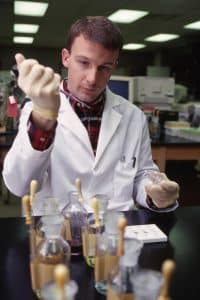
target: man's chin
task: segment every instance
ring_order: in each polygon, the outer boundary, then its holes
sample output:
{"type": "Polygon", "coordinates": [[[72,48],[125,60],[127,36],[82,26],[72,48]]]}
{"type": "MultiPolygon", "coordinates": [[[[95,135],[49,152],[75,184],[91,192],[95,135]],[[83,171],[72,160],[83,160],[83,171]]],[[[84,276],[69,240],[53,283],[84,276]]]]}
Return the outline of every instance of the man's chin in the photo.
{"type": "Polygon", "coordinates": [[[94,100],[98,97],[89,95],[83,94],[85,95],[80,95],[80,97],[77,97],[82,101],[88,103],[90,103],[94,101],[96,101],[94,100]]]}

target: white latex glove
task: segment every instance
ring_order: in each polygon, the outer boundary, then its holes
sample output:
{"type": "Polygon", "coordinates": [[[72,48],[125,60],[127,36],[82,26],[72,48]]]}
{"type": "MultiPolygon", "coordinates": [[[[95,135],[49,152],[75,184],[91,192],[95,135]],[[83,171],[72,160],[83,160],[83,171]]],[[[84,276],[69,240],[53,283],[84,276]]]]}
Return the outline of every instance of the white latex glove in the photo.
{"type": "Polygon", "coordinates": [[[166,208],[174,204],[176,204],[175,203],[179,196],[179,186],[176,182],[169,180],[165,174],[163,173],[157,172],[153,172],[150,176],[150,182],[146,184],[145,189],[147,194],[151,199],[157,208],[166,208]]]}
{"type": "Polygon", "coordinates": [[[15,57],[19,73],[18,82],[19,87],[23,90],[26,95],[32,100],[33,104],[33,110],[40,114],[44,118],[52,120],[57,118],[60,102],[59,91],[60,75],[54,72],[50,67],[46,67],[38,63],[38,61],[34,59],[26,59],[22,54],[18,53],[15,57]]]}

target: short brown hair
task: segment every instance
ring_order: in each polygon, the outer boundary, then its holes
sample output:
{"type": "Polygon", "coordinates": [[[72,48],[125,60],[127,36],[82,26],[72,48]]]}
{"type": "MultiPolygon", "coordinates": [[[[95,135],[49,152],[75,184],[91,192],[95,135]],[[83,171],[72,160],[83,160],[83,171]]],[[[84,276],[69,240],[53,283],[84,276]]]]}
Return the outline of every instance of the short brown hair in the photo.
{"type": "Polygon", "coordinates": [[[118,27],[112,22],[107,18],[103,16],[88,16],[78,20],[73,24],[72,25],[68,33],[66,48],[70,51],[75,38],[82,34],[89,40],[100,44],[105,48],[111,50],[117,50],[121,51],[123,44],[123,38],[121,33],[118,27]]]}

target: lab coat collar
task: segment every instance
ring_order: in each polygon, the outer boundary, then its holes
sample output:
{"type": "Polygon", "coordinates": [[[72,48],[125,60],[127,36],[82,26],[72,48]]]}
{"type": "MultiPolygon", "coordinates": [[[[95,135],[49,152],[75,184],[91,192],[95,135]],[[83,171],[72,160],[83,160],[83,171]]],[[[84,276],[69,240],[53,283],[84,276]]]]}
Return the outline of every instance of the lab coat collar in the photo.
{"type": "Polygon", "coordinates": [[[115,95],[107,88],[106,91],[106,100],[102,118],[101,126],[99,136],[98,144],[94,165],[95,168],[99,161],[110,142],[120,123],[122,116],[116,109],[116,107],[120,105],[120,102],[118,101],[118,97],[115,95]]]}

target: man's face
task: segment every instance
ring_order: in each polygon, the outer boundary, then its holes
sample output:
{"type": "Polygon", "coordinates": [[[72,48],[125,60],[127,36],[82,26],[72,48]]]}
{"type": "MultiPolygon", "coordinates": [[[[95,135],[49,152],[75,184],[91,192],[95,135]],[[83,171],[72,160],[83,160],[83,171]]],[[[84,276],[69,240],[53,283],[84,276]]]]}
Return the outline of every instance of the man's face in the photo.
{"type": "Polygon", "coordinates": [[[79,35],[81,36],[76,37],[72,45],[70,53],[65,47],[62,51],[62,62],[65,67],[68,68],[68,88],[71,93],[81,100],[87,102],[91,102],[95,100],[101,93],[105,88],[108,82],[114,68],[115,68],[118,56],[118,50],[110,50],[106,49],[98,43],[87,40],[83,35],[79,35]]]}

